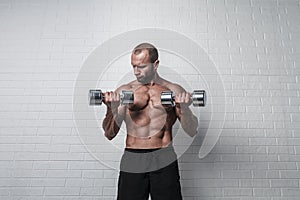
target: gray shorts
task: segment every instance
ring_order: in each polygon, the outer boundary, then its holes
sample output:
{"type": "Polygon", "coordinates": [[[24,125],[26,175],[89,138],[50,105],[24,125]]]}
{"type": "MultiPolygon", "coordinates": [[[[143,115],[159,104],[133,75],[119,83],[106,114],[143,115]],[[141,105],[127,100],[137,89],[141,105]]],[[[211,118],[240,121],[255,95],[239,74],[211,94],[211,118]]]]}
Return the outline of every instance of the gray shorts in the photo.
{"type": "Polygon", "coordinates": [[[121,169],[118,184],[118,200],[148,200],[149,194],[152,200],[182,200],[180,181],[177,158],[175,153],[173,147],[166,147],[168,148],[156,149],[125,149],[121,162],[121,169]]]}

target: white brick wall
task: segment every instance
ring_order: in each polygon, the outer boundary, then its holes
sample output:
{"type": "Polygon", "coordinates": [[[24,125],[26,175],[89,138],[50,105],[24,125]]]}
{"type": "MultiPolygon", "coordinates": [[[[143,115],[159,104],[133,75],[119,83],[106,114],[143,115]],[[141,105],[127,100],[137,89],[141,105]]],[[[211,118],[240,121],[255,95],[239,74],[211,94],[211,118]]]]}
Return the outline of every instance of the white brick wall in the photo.
{"type": "MultiPolygon", "coordinates": [[[[184,34],[202,46],[212,59],[221,73],[225,88],[227,112],[225,124],[221,136],[212,152],[200,161],[198,156],[200,137],[196,138],[190,148],[180,159],[180,167],[182,190],[185,200],[240,199],[289,200],[298,199],[300,195],[299,183],[300,175],[300,109],[299,91],[300,33],[300,0],[294,0],[194,0],[182,1],[178,0],[152,1],[64,0],[50,1],[26,0],[22,1],[2,0],[0,6],[0,199],[74,200],[115,199],[118,172],[105,166],[91,155],[83,145],[77,133],[73,120],[72,100],[75,81],[85,58],[103,42],[123,32],[148,27],[168,29],[184,34]]],[[[114,71],[102,78],[106,89],[116,84],[118,77],[114,71]]],[[[197,74],[187,72],[182,75],[193,87],[198,79],[197,74]]],[[[116,62],[115,66],[122,64],[129,67],[129,59],[128,63],[116,62]]],[[[82,121],[81,126],[88,126],[92,123],[82,121]]]]}

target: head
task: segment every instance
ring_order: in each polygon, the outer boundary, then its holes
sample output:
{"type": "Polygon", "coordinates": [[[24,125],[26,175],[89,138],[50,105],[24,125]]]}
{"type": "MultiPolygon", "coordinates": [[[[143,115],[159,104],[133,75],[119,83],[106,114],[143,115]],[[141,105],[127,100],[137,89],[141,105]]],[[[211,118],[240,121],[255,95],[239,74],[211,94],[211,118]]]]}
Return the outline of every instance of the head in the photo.
{"type": "Polygon", "coordinates": [[[132,52],[131,59],[131,64],[133,68],[134,72],[134,74],[139,82],[145,84],[149,83],[154,80],[157,75],[157,70],[159,63],[158,56],[158,52],[156,48],[152,44],[146,43],[142,43],[135,47],[132,52]]]}

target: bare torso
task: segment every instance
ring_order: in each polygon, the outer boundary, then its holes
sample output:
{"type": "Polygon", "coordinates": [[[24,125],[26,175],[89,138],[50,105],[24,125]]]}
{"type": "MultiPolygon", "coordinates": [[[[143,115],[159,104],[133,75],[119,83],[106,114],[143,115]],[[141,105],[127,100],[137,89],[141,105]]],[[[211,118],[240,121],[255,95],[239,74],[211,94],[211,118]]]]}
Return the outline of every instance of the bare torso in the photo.
{"type": "Polygon", "coordinates": [[[134,91],[134,97],[135,99],[132,105],[127,106],[125,120],[127,132],[126,147],[129,148],[143,149],[160,148],[168,146],[172,139],[172,127],[175,122],[177,118],[174,107],[168,106],[162,106],[160,98],[162,91],[170,91],[169,82],[163,82],[159,84],[145,85],[136,84],[136,82],[133,82],[127,85],[129,89],[134,91]]]}

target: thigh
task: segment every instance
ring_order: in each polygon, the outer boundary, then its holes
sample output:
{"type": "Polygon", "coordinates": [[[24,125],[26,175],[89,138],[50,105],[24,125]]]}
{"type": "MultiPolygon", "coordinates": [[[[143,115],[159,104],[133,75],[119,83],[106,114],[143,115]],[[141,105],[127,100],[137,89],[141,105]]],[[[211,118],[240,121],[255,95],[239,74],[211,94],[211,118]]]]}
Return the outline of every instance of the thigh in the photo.
{"type": "Polygon", "coordinates": [[[124,172],[120,171],[120,173],[118,183],[118,195],[117,200],[148,200],[149,196],[149,177],[147,173],[132,173],[124,172]]]}
{"type": "Polygon", "coordinates": [[[166,167],[163,168],[154,172],[150,172],[150,191],[151,199],[154,200],[182,200],[180,181],[180,179],[177,160],[166,167]]]}

